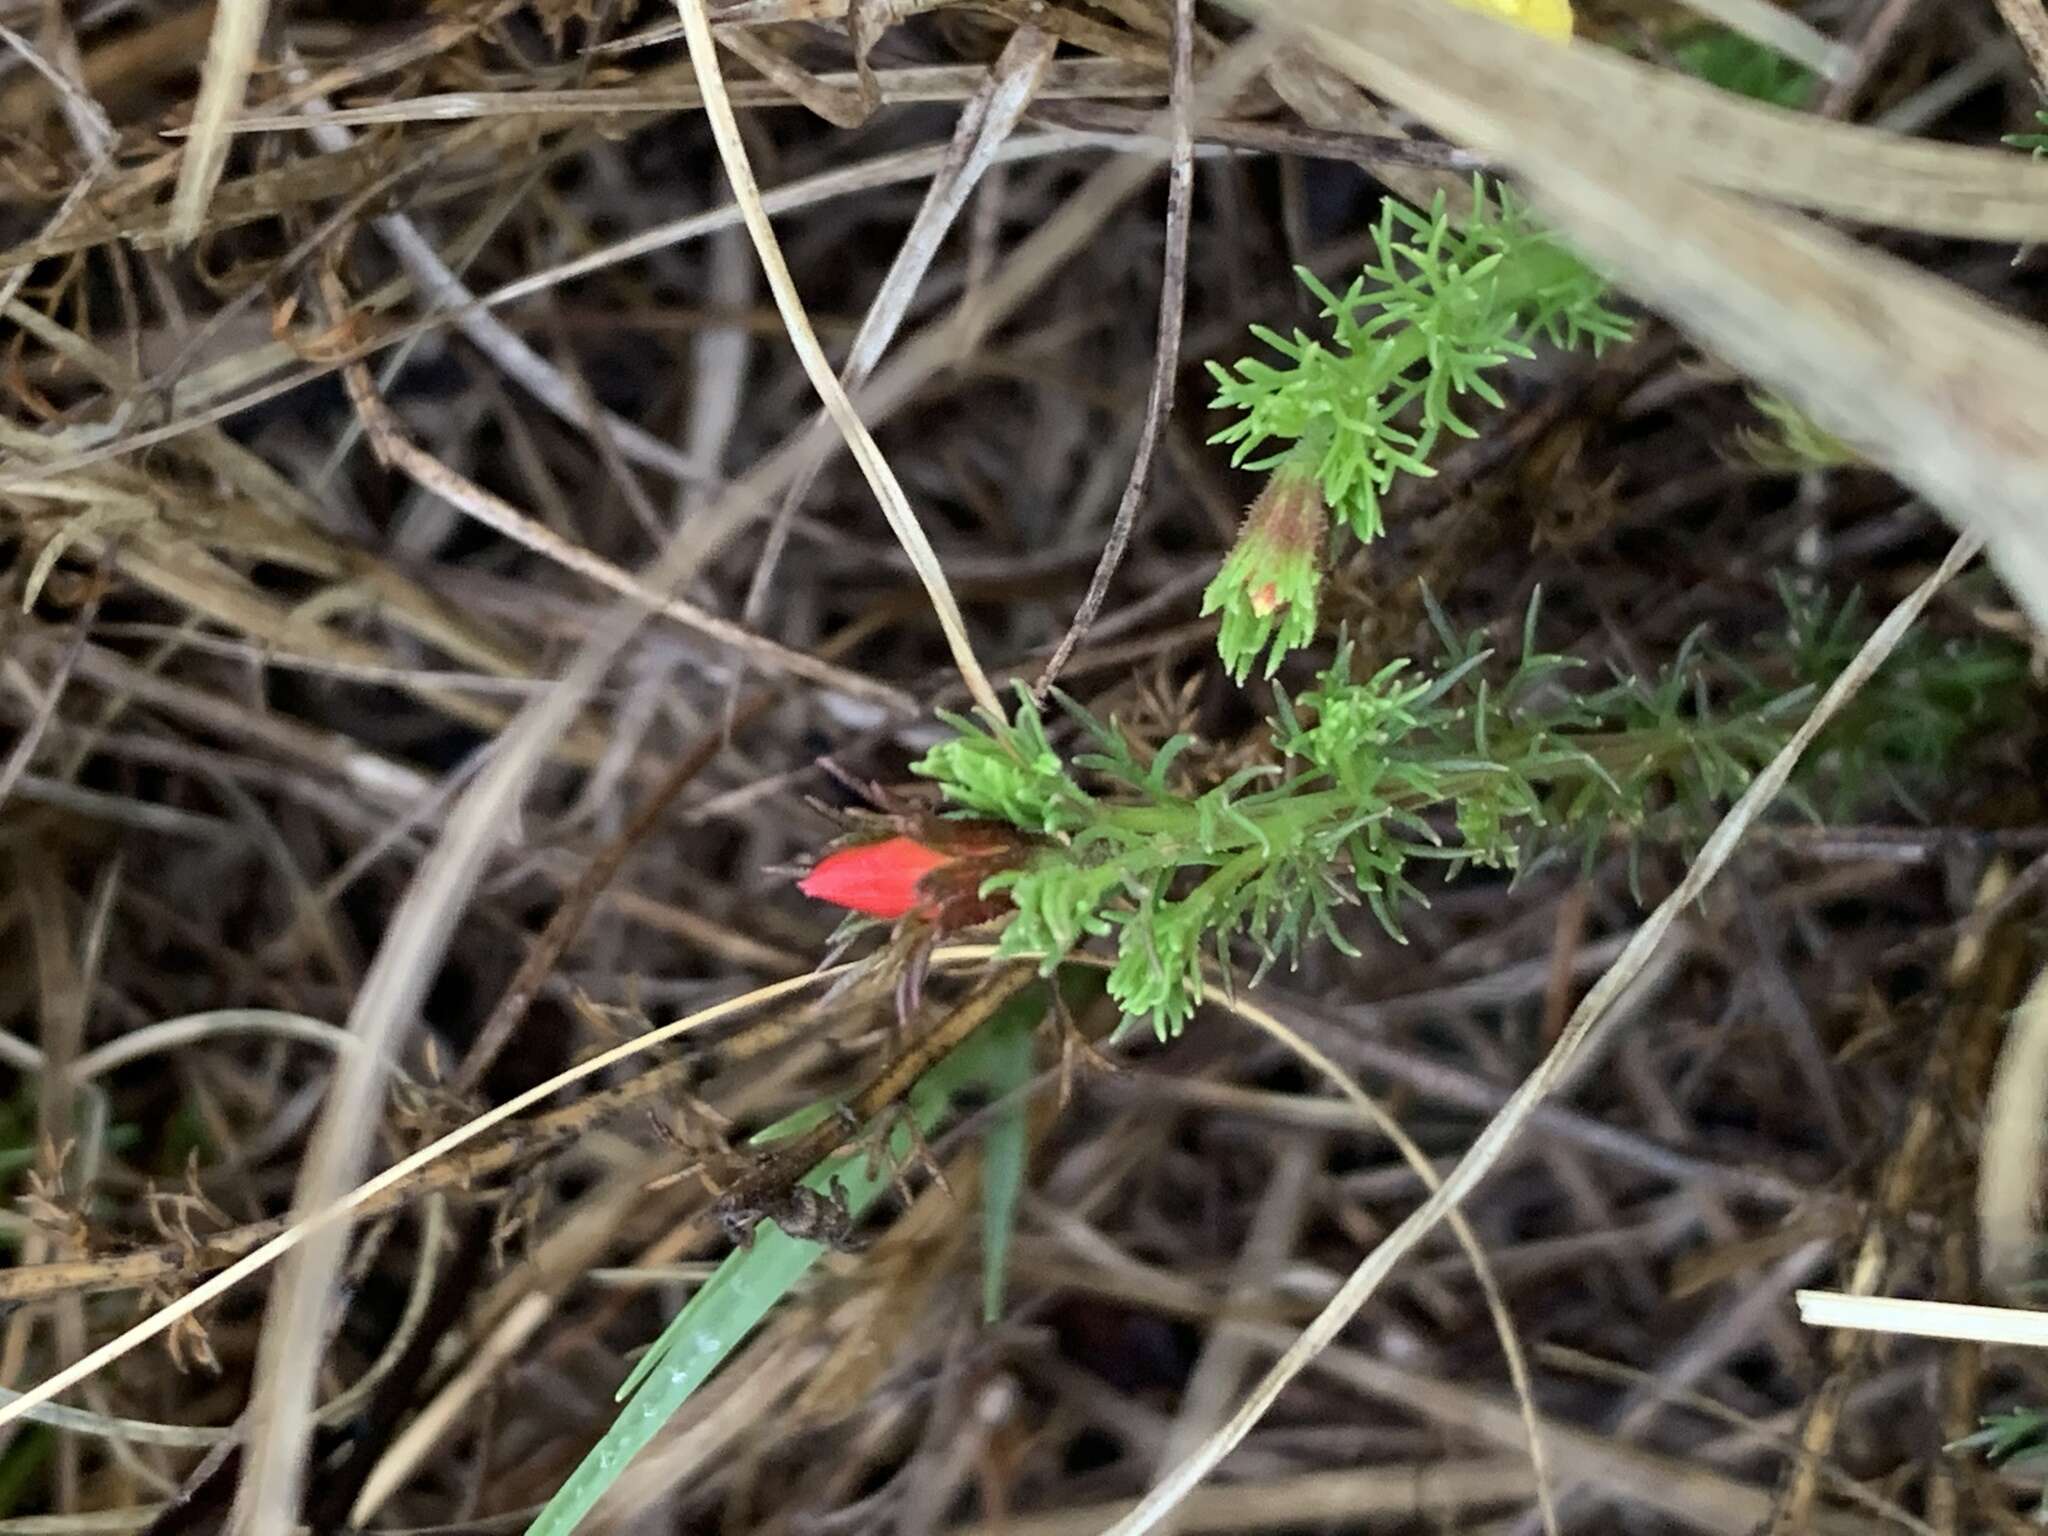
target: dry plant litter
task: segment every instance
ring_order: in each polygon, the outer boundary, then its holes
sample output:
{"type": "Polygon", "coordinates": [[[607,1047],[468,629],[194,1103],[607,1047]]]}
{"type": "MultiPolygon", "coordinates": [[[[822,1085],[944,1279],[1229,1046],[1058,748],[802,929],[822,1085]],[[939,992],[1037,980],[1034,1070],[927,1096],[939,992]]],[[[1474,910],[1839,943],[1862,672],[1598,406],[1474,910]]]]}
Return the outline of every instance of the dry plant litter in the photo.
{"type": "Polygon", "coordinates": [[[457,0],[432,8],[0,0],[0,548],[7,556],[0,765],[0,1177],[0,1531],[1014,1531],[2008,1529],[2026,1521],[2048,1453],[2038,1313],[2048,566],[2038,274],[2048,168],[2027,152],[2048,58],[2037,4],[1740,0],[915,0],[457,0]]]}

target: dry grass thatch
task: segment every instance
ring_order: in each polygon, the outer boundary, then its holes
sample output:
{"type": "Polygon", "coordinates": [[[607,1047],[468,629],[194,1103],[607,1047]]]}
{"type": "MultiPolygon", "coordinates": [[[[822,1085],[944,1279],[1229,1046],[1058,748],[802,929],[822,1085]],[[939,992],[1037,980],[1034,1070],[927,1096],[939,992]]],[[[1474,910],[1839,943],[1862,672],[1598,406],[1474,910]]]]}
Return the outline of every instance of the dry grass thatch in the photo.
{"type": "MultiPolygon", "coordinates": [[[[1006,1202],[988,1107],[945,1122],[850,1244],[822,1260],[609,1488],[587,1528],[782,1533],[1480,1529],[1955,1532],[2020,1526],[2038,1469],[1943,1450],[1991,1414],[2048,1403],[2025,1306],[2041,1152],[2048,548],[2048,342],[2034,241],[2048,239],[2048,168],[1998,138],[2030,125],[2048,58],[2038,0],[1584,0],[1569,48],[1438,0],[450,0],[431,8],[226,0],[0,0],[0,1014],[0,1245],[0,1532],[521,1531],[602,1434],[629,1364],[728,1248],[738,1138],[820,1099],[872,1116],[1027,982],[979,942],[939,949],[908,1034],[870,940],[845,954],[787,873],[835,835],[860,783],[899,785],[954,711],[1058,684],[1147,746],[1187,731],[1196,783],[1259,759],[1270,692],[1230,686],[1198,607],[1256,482],[1215,449],[1205,361],[1240,357],[1248,324],[1316,325],[1293,266],[1347,282],[1382,196],[1462,205],[1475,171],[1510,177],[1642,316],[1628,345],[1514,365],[1483,431],[1389,498],[1387,537],[1329,570],[1324,624],[1383,660],[1427,643],[1425,589],[1462,627],[1515,626],[1540,586],[1546,646],[1624,672],[1655,671],[1700,625],[1726,643],[1779,643],[1778,590],[1860,592],[1881,624],[1776,762],[1693,840],[1438,882],[1399,943],[1366,920],[1253,987],[1218,972],[1195,1027],[1163,1047],[1118,1036],[1101,1006],[1049,1010],[1023,1088],[1027,1169],[990,1322],[978,1212],[1006,1202]],[[1820,827],[1783,814],[1785,776],[1909,629],[2017,656],[2002,728],[1964,740],[1933,779],[1881,784],[1820,827]],[[1776,105],[1695,78],[1699,14],[1756,39],[1776,105]]],[[[846,1140],[835,1118],[798,1141],[794,1172],[846,1140]]]]}

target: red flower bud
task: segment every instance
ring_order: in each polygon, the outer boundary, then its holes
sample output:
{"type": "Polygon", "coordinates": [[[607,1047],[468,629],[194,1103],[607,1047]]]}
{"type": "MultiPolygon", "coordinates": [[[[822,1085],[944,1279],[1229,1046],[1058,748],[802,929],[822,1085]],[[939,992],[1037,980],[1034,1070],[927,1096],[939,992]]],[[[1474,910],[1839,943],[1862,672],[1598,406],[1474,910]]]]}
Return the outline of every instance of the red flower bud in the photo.
{"type": "Polygon", "coordinates": [[[1008,825],[991,821],[917,816],[868,817],[869,823],[907,830],[838,847],[821,858],[798,885],[806,895],[888,922],[912,916],[948,934],[989,922],[1012,909],[1007,891],[981,895],[982,885],[995,875],[1019,867],[1033,854],[1033,842],[1008,825]]]}
{"type": "Polygon", "coordinates": [[[948,862],[950,857],[906,836],[900,836],[849,846],[826,855],[798,885],[805,895],[878,918],[894,921],[927,904],[919,885],[924,876],[948,862]]]}

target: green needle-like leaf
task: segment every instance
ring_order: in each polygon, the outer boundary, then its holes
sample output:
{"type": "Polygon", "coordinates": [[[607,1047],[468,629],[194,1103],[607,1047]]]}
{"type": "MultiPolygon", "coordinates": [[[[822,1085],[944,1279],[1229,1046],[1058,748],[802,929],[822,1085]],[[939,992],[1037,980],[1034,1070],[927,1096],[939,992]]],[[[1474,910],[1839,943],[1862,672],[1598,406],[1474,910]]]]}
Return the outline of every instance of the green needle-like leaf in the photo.
{"type": "Polygon", "coordinates": [[[1511,360],[1534,358],[1533,341],[1598,348],[1629,335],[1629,323],[1605,306],[1606,286],[1549,232],[1531,220],[1510,191],[1474,182],[1474,212],[1461,227],[1453,224],[1442,197],[1427,214],[1386,198],[1374,236],[1375,256],[1341,295],[1303,268],[1297,276],[1320,303],[1326,337],[1251,327],[1251,334],[1286,366],[1254,356],[1227,368],[1209,364],[1218,389],[1212,404],[1239,413],[1211,439],[1231,446],[1234,466],[1273,471],[1237,547],[1205,594],[1203,613],[1222,611],[1218,652],[1240,683],[1265,654],[1265,674],[1313,638],[1320,578],[1313,549],[1276,556],[1275,539],[1259,513],[1279,488],[1298,501],[1301,483],[1319,488],[1317,532],[1323,507],[1362,541],[1382,534],[1382,501],[1400,476],[1433,476],[1430,455],[1443,435],[1476,438],[1481,428],[1459,411],[1466,396],[1498,410],[1506,400],[1488,374],[1511,360]]]}
{"type": "MultiPolygon", "coordinates": [[[[732,1252],[650,1347],[620,1390],[624,1405],[613,1424],[528,1527],[527,1536],[568,1536],[636,1455],[746,1337],[801,1280],[824,1251],[822,1244],[785,1235],[771,1220],[761,1222],[750,1246],[732,1252]]],[[[1034,985],[1011,1000],[912,1089],[908,1108],[920,1134],[930,1134],[946,1116],[955,1093],[968,1084],[994,1080],[1008,1059],[1000,1053],[1015,1049],[1005,1030],[1029,1033],[1045,1006],[1044,990],[1034,985]]],[[[869,1172],[867,1157],[854,1152],[828,1160],[802,1181],[808,1188],[827,1195],[836,1180],[852,1213],[859,1216],[890,1184],[886,1167],[869,1172]]],[[[788,1134],[832,1111],[830,1104],[811,1107],[770,1130],[788,1134]]],[[[913,1146],[909,1128],[898,1124],[890,1135],[890,1158],[907,1158],[913,1146]]]]}
{"type": "MultiPolygon", "coordinates": [[[[1318,935],[1337,940],[1334,907],[1361,902],[1397,940],[1402,910],[1423,899],[1408,869],[1415,860],[1437,861],[1448,879],[1485,867],[1515,875],[1543,854],[1576,847],[1588,861],[1610,844],[1626,843],[1633,882],[1641,840],[1692,835],[1776,753],[1813,697],[1856,654],[1867,627],[1851,604],[1837,608],[1786,589],[1789,624],[1745,665],[1689,635],[1663,672],[1572,692],[1583,665],[1538,649],[1535,605],[1520,626],[1518,655],[1502,655],[1495,636],[1458,633],[1433,597],[1424,601],[1442,656],[1433,666],[1399,658],[1360,678],[1347,643],[1308,689],[1278,695],[1269,733],[1277,761],[1240,767],[1217,785],[1183,788],[1139,767],[1144,754],[1066,700],[1093,752],[1063,758],[1028,697],[1016,717],[934,749],[919,766],[959,808],[984,814],[1010,802],[1036,831],[1056,806],[1060,826],[1028,863],[988,882],[1015,906],[1002,942],[1006,954],[1042,956],[1048,970],[1077,943],[1114,939],[1109,991],[1126,1013],[1170,1037],[1192,1015],[1202,959],[1246,938],[1267,965],[1318,935]]],[[[1832,806],[1838,815],[1880,790],[1899,797],[1979,740],[2015,705],[2026,662],[2017,645],[1910,638],[1815,745],[1802,779],[1788,789],[1788,809],[1832,806]]],[[[1274,562],[1261,575],[1277,594],[1274,562]]]]}
{"type": "Polygon", "coordinates": [[[1007,1287],[1008,1261],[1025,1176],[1028,1147],[1028,1103],[1024,1093],[1033,1073],[1034,1016],[1021,1011],[1000,1015],[987,1025],[988,1088],[998,1105],[983,1144],[982,1200],[983,1312],[985,1322],[994,1323],[1002,1316],[1007,1287]]]}

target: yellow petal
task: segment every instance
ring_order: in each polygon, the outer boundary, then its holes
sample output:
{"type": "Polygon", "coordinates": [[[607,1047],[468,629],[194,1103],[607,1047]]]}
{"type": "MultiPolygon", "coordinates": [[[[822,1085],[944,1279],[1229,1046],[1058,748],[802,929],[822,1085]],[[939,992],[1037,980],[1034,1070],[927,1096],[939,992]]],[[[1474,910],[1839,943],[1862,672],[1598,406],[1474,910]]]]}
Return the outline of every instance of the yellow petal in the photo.
{"type": "Polygon", "coordinates": [[[1564,41],[1572,37],[1573,17],[1570,0],[1453,0],[1454,4],[1511,22],[1551,40],[1564,41]]]}

